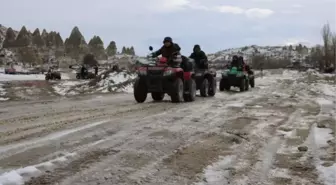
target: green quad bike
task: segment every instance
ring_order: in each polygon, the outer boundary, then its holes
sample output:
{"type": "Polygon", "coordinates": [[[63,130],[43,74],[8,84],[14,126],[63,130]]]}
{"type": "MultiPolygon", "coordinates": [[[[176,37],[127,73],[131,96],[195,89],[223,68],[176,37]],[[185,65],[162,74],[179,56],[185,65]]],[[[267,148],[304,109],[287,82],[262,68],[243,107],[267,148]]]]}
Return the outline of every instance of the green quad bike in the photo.
{"type": "Polygon", "coordinates": [[[221,91],[225,91],[223,90],[229,91],[231,87],[231,86],[238,87],[239,87],[240,91],[240,92],[247,91],[248,91],[250,83],[250,81],[248,73],[246,71],[240,70],[239,71],[237,67],[231,67],[233,68],[223,71],[222,75],[222,79],[220,81],[220,85],[219,90],[221,91]]]}

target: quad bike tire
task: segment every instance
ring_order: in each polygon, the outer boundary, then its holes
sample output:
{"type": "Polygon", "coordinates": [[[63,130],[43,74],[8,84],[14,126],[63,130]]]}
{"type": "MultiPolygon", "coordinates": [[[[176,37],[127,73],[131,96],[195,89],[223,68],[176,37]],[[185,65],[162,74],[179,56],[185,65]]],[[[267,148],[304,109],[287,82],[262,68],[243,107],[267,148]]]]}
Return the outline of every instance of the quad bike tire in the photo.
{"type": "Polygon", "coordinates": [[[171,101],[174,103],[179,103],[183,101],[183,96],[184,86],[183,82],[181,78],[178,78],[174,81],[170,95],[171,97],[171,101]]]}
{"type": "Polygon", "coordinates": [[[48,82],[49,78],[48,76],[47,76],[45,76],[45,80],[47,80],[48,82]]]}
{"type": "Polygon", "coordinates": [[[245,79],[245,91],[248,91],[249,89],[249,84],[250,86],[249,81],[248,79],[247,79],[245,79]]]}
{"type": "Polygon", "coordinates": [[[249,80],[251,88],[254,88],[255,86],[255,80],[256,79],[252,78],[249,80]]]}
{"type": "Polygon", "coordinates": [[[153,100],[156,101],[162,101],[164,98],[165,94],[160,92],[152,92],[151,95],[153,100]]]}
{"type": "Polygon", "coordinates": [[[225,83],[224,79],[222,79],[220,80],[219,89],[220,91],[224,91],[224,84],[225,86],[224,82],[225,83]]]}
{"type": "Polygon", "coordinates": [[[213,77],[210,81],[209,85],[208,94],[211,98],[212,97],[215,96],[217,87],[217,83],[215,78],[213,77]]]}
{"type": "Polygon", "coordinates": [[[189,80],[185,81],[185,87],[188,88],[189,93],[187,94],[183,94],[183,98],[185,102],[191,102],[195,101],[196,95],[196,83],[194,79],[189,80]]]}
{"type": "Polygon", "coordinates": [[[220,91],[225,91],[223,90],[229,91],[231,87],[230,86],[227,81],[228,80],[222,79],[221,78],[220,84],[220,88],[219,86],[220,91]]]}
{"type": "Polygon", "coordinates": [[[144,81],[139,78],[135,81],[134,85],[133,90],[135,100],[139,103],[144,103],[147,98],[147,92],[148,94],[146,84],[145,85],[144,81]]]}
{"type": "Polygon", "coordinates": [[[203,97],[207,97],[209,94],[208,95],[209,91],[208,92],[209,88],[209,83],[208,79],[205,78],[202,82],[200,90],[200,95],[203,97]]]}
{"type": "Polygon", "coordinates": [[[240,87],[239,85],[240,92],[241,92],[245,91],[246,87],[245,89],[246,83],[246,79],[244,78],[243,77],[240,81],[240,87]]]}

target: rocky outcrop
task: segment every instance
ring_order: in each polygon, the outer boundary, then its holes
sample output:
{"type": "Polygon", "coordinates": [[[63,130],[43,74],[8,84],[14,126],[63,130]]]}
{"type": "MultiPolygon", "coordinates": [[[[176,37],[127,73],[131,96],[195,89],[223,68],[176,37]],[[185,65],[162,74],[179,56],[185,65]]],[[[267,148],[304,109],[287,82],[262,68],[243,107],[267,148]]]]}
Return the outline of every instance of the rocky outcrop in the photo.
{"type": "Polygon", "coordinates": [[[78,27],[74,27],[72,31],[69,37],[70,38],[67,38],[64,47],[65,45],[65,53],[66,55],[79,61],[79,60],[83,58],[83,56],[89,52],[89,49],[84,37],[83,36],[79,30],[78,27]]]}
{"type": "MultiPolygon", "coordinates": [[[[39,29],[35,29],[32,34],[24,25],[19,32],[16,31],[11,28],[7,28],[1,25],[0,26],[0,49],[5,49],[10,52],[6,53],[13,53],[10,57],[14,59],[10,61],[15,61],[25,63],[33,63],[37,64],[53,60],[55,61],[63,62],[71,61],[72,65],[74,60],[78,63],[83,62],[84,57],[88,54],[92,54],[96,60],[106,60],[110,57],[117,55],[117,47],[115,42],[111,41],[105,50],[103,41],[99,36],[95,36],[87,43],[84,38],[78,27],[74,27],[69,37],[67,37],[64,42],[59,32],[53,31],[48,32],[46,29],[42,29],[42,34],[39,29]]],[[[131,55],[135,54],[133,47],[128,48],[124,47],[123,54],[131,55]]]]}
{"type": "Polygon", "coordinates": [[[116,42],[115,41],[111,41],[106,49],[106,54],[109,56],[115,56],[117,53],[117,49],[116,42]]]}
{"type": "Polygon", "coordinates": [[[16,35],[13,29],[12,28],[8,28],[6,32],[6,34],[5,38],[3,42],[3,48],[11,48],[15,47],[16,35]]]}
{"type": "Polygon", "coordinates": [[[104,44],[100,37],[98,36],[94,36],[89,42],[88,47],[89,45],[90,53],[93,54],[96,58],[98,60],[105,60],[107,59],[107,55],[105,51],[104,44]]]}

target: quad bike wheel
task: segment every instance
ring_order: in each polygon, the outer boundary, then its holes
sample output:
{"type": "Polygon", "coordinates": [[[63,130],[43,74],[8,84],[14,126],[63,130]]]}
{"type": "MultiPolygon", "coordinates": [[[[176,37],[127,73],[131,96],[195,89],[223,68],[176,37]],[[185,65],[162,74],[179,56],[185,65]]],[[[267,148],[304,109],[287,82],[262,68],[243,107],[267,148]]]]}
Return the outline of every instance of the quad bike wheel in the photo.
{"type": "Polygon", "coordinates": [[[209,85],[208,94],[211,98],[212,97],[215,96],[216,92],[217,85],[215,77],[214,79],[213,77],[210,81],[209,85]]]}
{"type": "Polygon", "coordinates": [[[182,79],[178,78],[177,78],[174,83],[172,87],[171,94],[170,92],[171,100],[172,102],[177,103],[182,102],[183,100],[183,93],[184,89],[183,84],[184,86],[182,79]]]}
{"type": "Polygon", "coordinates": [[[208,79],[205,78],[202,83],[201,85],[200,92],[201,96],[203,97],[207,97],[208,96],[209,84],[208,79]]]}
{"type": "Polygon", "coordinates": [[[76,79],[80,79],[80,74],[76,74],[76,79]]]}
{"type": "Polygon", "coordinates": [[[143,103],[146,100],[147,96],[147,88],[145,83],[139,78],[135,81],[134,86],[134,96],[135,100],[139,103],[143,103]]]}
{"type": "Polygon", "coordinates": [[[220,80],[219,89],[220,91],[224,91],[225,80],[223,78],[220,80]]]}
{"type": "Polygon", "coordinates": [[[245,83],[246,79],[244,78],[243,77],[240,81],[240,87],[239,85],[240,92],[246,91],[245,90],[246,81],[245,83]]]}
{"type": "Polygon", "coordinates": [[[249,89],[249,80],[247,79],[245,79],[245,91],[248,91],[249,89]]]}
{"type": "Polygon", "coordinates": [[[164,93],[158,92],[152,92],[151,95],[153,100],[156,101],[162,101],[165,95],[164,93]]]}
{"type": "Polygon", "coordinates": [[[256,79],[252,78],[249,80],[251,88],[254,88],[255,86],[255,80],[256,79]]]}
{"type": "Polygon", "coordinates": [[[196,83],[194,79],[190,79],[192,80],[185,81],[185,86],[188,92],[189,92],[188,94],[184,93],[183,96],[184,101],[189,102],[191,102],[195,100],[196,94],[196,83]]]}
{"type": "Polygon", "coordinates": [[[49,78],[47,74],[45,77],[45,81],[46,79],[48,82],[49,78]]]}

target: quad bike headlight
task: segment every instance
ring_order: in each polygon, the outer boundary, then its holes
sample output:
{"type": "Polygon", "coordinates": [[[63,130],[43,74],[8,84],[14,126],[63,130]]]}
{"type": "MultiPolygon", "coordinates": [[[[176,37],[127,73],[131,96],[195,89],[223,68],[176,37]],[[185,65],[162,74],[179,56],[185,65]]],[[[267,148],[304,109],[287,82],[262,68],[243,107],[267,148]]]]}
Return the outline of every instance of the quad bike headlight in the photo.
{"type": "Polygon", "coordinates": [[[163,72],[165,73],[162,75],[166,76],[169,76],[173,74],[173,71],[171,70],[167,70],[163,72]]]}
{"type": "Polygon", "coordinates": [[[142,75],[143,77],[143,75],[147,75],[147,71],[145,70],[139,70],[138,73],[138,75],[142,75]]]}

